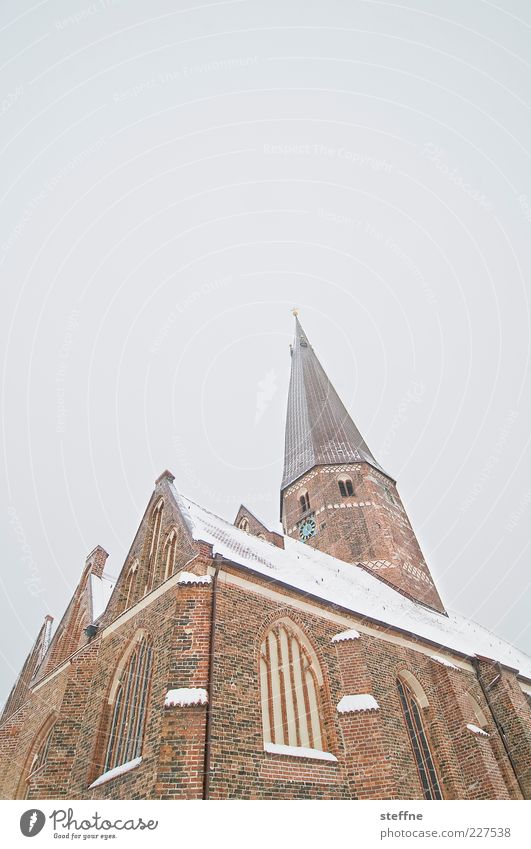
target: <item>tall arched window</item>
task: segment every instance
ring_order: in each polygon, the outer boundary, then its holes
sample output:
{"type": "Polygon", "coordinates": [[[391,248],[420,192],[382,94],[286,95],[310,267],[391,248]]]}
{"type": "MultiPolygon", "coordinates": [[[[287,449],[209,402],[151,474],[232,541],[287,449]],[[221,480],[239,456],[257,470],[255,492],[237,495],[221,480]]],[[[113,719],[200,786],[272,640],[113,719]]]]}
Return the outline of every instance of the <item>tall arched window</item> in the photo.
{"type": "Polygon", "coordinates": [[[488,721],[483,711],[478,703],[472,695],[466,691],[465,695],[474,724],[482,730],[486,730],[488,727],[488,721]]]}
{"type": "Polygon", "coordinates": [[[166,540],[164,551],[164,580],[165,580],[174,574],[176,561],[177,545],[177,533],[175,529],[172,529],[166,540]]]}
{"type": "Polygon", "coordinates": [[[39,733],[34,747],[34,751],[29,762],[29,767],[25,776],[23,785],[18,795],[24,798],[28,798],[31,790],[32,781],[45,765],[47,761],[52,735],[54,729],[55,719],[48,719],[39,733]]]}
{"type": "Polygon", "coordinates": [[[303,491],[299,497],[300,508],[302,513],[307,512],[310,508],[310,502],[309,495],[307,491],[303,491]]]}
{"type": "Polygon", "coordinates": [[[239,523],[239,528],[244,531],[249,533],[250,525],[248,520],[246,517],[242,517],[242,518],[239,523]]]}
{"type": "Polygon", "coordinates": [[[129,762],[140,756],[145,723],[148,694],[151,674],[153,654],[150,642],[146,635],[139,634],[132,648],[122,661],[118,670],[111,692],[111,717],[103,768],[104,773],[118,766],[129,762]]]}
{"type": "Polygon", "coordinates": [[[162,521],[163,507],[163,500],[161,499],[155,507],[152,514],[151,527],[151,536],[148,557],[148,573],[146,582],[145,593],[149,592],[153,587],[156,569],[162,521]]]}
{"type": "Polygon", "coordinates": [[[290,620],[279,620],[268,632],[261,646],[260,663],[261,697],[264,743],[324,750],[325,744],[321,720],[320,691],[323,681],[321,670],[314,651],[304,634],[290,620]]]}
{"type": "Polygon", "coordinates": [[[420,686],[411,674],[406,672],[397,679],[397,686],[412,749],[421,781],[424,797],[428,799],[442,799],[443,797],[430,748],[422,717],[422,711],[428,704],[427,699],[420,686]]]}
{"type": "Polygon", "coordinates": [[[127,575],[125,585],[123,610],[127,610],[134,602],[135,598],[136,582],[138,571],[138,562],[136,559],[131,566],[127,575]]]}
{"type": "Polygon", "coordinates": [[[354,496],[354,489],[352,479],[345,475],[343,475],[338,478],[338,484],[341,496],[345,497],[354,496]]]}

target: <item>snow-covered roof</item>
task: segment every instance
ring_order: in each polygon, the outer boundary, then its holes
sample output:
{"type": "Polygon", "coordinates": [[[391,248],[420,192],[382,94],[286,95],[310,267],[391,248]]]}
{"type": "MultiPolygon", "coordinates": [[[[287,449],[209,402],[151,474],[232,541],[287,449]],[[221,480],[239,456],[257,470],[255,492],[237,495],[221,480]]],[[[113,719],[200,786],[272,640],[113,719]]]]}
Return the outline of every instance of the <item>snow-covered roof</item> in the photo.
{"type": "Polygon", "coordinates": [[[90,574],[90,587],[92,603],[92,615],[94,621],[99,618],[106,608],[115,585],[116,584],[104,576],[100,577],[94,574],[90,574]]]}
{"type": "Polygon", "coordinates": [[[486,656],[518,670],[522,676],[531,679],[531,658],[482,626],[453,612],[446,616],[409,599],[360,567],[346,563],[289,537],[284,537],[285,549],[272,546],[267,542],[245,532],[202,508],[178,493],[172,485],[173,494],[194,539],[212,544],[213,551],[272,580],[285,583],[301,591],[337,605],[353,613],[411,633],[438,645],[470,657],[477,655],[486,656]]]}

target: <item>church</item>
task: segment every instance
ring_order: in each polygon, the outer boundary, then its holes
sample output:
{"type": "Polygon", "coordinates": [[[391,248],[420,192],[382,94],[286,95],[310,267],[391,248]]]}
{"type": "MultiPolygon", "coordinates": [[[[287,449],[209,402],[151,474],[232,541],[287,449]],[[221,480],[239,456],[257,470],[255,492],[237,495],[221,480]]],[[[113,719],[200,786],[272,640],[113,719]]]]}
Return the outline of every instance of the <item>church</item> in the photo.
{"type": "Polygon", "coordinates": [[[115,585],[105,576],[106,551],[99,545],[88,555],[73,597],[55,631],[48,615],[6,703],[0,722],[0,795],[8,799],[531,799],[531,658],[482,627],[446,609],[403,506],[396,483],[376,459],[337,394],[296,315],[286,424],[284,469],[280,490],[282,534],[270,529],[242,503],[232,524],[185,498],[169,470],[160,474],[115,585]]]}

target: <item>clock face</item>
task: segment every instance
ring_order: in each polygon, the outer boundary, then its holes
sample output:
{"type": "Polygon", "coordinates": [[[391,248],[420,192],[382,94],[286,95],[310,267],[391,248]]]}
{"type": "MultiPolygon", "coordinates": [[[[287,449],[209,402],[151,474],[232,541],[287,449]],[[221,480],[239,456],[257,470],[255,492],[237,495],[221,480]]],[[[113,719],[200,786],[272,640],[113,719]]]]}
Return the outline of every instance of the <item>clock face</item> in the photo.
{"type": "Polygon", "coordinates": [[[314,517],[309,517],[302,521],[299,527],[299,534],[301,539],[305,541],[315,535],[316,531],[316,523],[314,517]]]}

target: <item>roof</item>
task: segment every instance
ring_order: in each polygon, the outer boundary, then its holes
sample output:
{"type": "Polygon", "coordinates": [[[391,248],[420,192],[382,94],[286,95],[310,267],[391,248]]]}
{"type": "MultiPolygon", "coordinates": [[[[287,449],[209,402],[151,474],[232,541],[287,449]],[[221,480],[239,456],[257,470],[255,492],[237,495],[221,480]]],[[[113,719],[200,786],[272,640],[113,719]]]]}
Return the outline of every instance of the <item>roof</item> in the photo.
{"type": "Polygon", "coordinates": [[[257,537],[250,535],[177,493],[175,486],[170,486],[193,538],[212,544],[214,552],[271,580],[290,585],[304,593],[334,604],[357,615],[415,635],[437,645],[472,658],[477,655],[491,658],[519,671],[521,675],[531,680],[531,658],[482,626],[455,613],[440,613],[409,599],[362,568],[337,559],[289,537],[284,537],[285,549],[279,548],[257,537]]]}
{"type": "Polygon", "coordinates": [[[285,488],[314,466],[321,465],[367,462],[380,471],[387,474],[375,459],[327,376],[305,334],[297,317],[294,342],[292,349],[291,371],[286,422],[284,470],[281,489],[285,488]]]}

